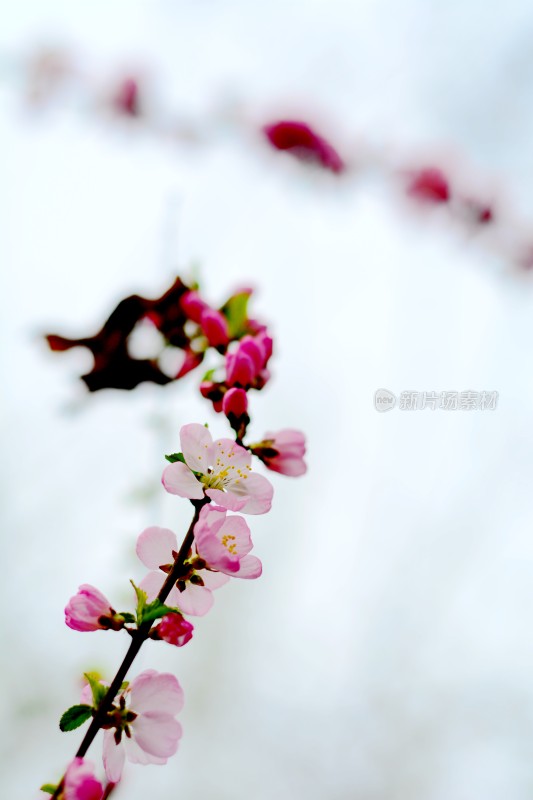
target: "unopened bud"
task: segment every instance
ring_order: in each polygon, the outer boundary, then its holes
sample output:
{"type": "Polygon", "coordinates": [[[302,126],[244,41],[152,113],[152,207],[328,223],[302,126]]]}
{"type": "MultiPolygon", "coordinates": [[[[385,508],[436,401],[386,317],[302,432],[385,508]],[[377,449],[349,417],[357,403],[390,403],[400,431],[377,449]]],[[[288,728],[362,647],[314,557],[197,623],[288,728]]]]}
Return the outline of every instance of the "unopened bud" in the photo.
{"type": "Polygon", "coordinates": [[[201,328],[210,345],[215,348],[224,347],[228,344],[229,338],[227,321],[221,312],[215,310],[207,309],[202,313],[201,320],[201,328]]]}
{"type": "Polygon", "coordinates": [[[255,375],[255,368],[252,360],[247,354],[242,353],[238,350],[237,352],[226,356],[226,380],[229,386],[233,386],[237,385],[246,388],[250,387],[253,382],[255,375]]]}
{"type": "Polygon", "coordinates": [[[247,394],[244,389],[235,387],[228,390],[224,396],[222,403],[224,413],[228,418],[232,416],[239,419],[246,414],[248,406],[247,394]]]}

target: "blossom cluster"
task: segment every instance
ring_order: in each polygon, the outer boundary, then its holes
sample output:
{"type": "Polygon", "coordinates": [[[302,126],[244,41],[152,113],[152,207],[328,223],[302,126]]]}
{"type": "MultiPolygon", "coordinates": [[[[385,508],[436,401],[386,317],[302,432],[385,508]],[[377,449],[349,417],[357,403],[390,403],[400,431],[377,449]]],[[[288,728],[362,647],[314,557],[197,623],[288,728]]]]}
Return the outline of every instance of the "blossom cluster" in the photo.
{"type": "MultiPolygon", "coordinates": [[[[194,509],[193,521],[181,545],[173,530],[156,526],[145,528],[136,539],[136,554],[147,571],[137,585],[132,581],[133,610],[119,611],[98,587],[83,583],[65,607],[65,623],[76,632],[125,631],[131,639],[126,658],[110,684],[91,671],[85,674],[86,683],[79,703],[66,710],[60,721],[60,730],[71,731],[91,720],[81,747],[58,784],[41,787],[56,800],[104,800],[121,780],[125,763],[164,765],[177,750],[183,732],[177,717],[185,701],[182,688],[176,676],[147,669],[129,681],[123,680],[141,645],[149,639],[181,647],[191,641],[195,627],[188,617],[203,616],[213,607],[213,592],[234,578],[257,579],[262,573],[262,563],[254,553],[250,528],[244,515],[263,515],[271,509],[274,488],[265,474],[255,470],[254,460],[273,471],[294,477],[306,472],[304,435],[294,428],[267,433],[257,443],[244,442],[249,422],[247,392],[263,387],[269,378],[267,365],[272,353],[272,340],[265,327],[243,315],[243,296],[249,298],[249,292],[241,293],[238,327],[234,301],[221,309],[212,309],[195,289],[180,290],[175,319],[183,315],[197,327],[187,327],[186,357],[203,351],[192,344],[199,338],[223,357],[223,373],[202,382],[201,391],[228,420],[236,437],[213,439],[208,426],[193,422],[180,427],[180,450],[168,455],[161,479],[166,492],[189,501],[194,509]],[[106,781],[105,785],[95,776],[94,765],[83,757],[99,729],[104,731],[102,758],[106,781]]],[[[153,323],[164,329],[169,321],[152,308],[153,323]]]]}

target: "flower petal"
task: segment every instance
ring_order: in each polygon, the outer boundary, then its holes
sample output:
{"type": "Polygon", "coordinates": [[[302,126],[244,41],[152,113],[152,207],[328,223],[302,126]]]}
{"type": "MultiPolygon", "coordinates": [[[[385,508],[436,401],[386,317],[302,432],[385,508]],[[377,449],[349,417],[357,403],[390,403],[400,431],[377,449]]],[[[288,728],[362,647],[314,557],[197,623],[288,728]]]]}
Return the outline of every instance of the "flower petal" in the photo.
{"type": "Polygon", "coordinates": [[[196,541],[197,553],[205,560],[208,566],[226,573],[231,574],[239,570],[239,560],[236,554],[234,555],[230,554],[227,549],[216,536],[207,535],[196,541]]]}
{"type": "Polygon", "coordinates": [[[249,553],[253,546],[249,527],[244,518],[238,515],[227,516],[223,524],[217,533],[217,538],[222,540],[226,537],[230,536],[235,545],[236,552],[240,556],[249,553]]]}
{"type": "MultiPolygon", "coordinates": [[[[132,763],[144,765],[152,764],[163,765],[167,763],[167,758],[161,758],[148,753],[138,744],[134,737],[135,735],[135,729],[132,725],[132,738],[124,737],[123,740],[124,747],[128,761],[132,763]]],[[[134,723],[135,727],[138,723],[139,717],[134,723]]]]}
{"type": "Polygon", "coordinates": [[[205,586],[203,586],[187,583],[185,590],[179,594],[177,605],[181,612],[188,615],[201,616],[205,615],[212,607],[214,601],[211,590],[205,586]]]}
{"type": "Polygon", "coordinates": [[[207,473],[210,449],[213,440],[209,430],[203,425],[196,423],[192,423],[182,427],[180,431],[180,439],[182,451],[186,462],[190,469],[202,473],[207,473]]]}
{"type": "Polygon", "coordinates": [[[136,554],[144,565],[150,569],[157,569],[162,565],[173,563],[174,559],[172,555],[172,550],[177,551],[178,547],[177,538],[174,532],[169,529],[154,526],[145,529],[138,537],[136,545],[136,554]]]}
{"type": "Polygon", "coordinates": [[[176,752],[179,740],[182,735],[182,728],[180,724],[170,713],[148,712],[139,716],[132,727],[132,732],[136,742],[146,753],[159,758],[168,758],[176,752]]]}
{"type": "Polygon", "coordinates": [[[211,463],[215,475],[227,469],[234,470],[244,470],[251,465],[251,455],[249,451],[239,445],[234,441],[228,438],[217,439],[213,444],[211,452],[211,463]]]}
{"type": "Polygon", "coordinates": [[[161,712],[166,714],[175,715],[182,709],[184,701],[184,693],[176,677],[170,673],[161,673],[150,669],[142,672],[131,683],[131,695],[130,708],[136,713],[144,715],[148,712],[161,712]]]}
{"type": "Polygon", "coordinates": [[[302,457],[285,457],[277,456],[265,462],[267,467],[271,470],[291,477],[298,477],[306,473],[307,467],[302,457]]]}
{"type": "Polygon", "coordinates": [[[206,489],[206,495],[219,505],[228,510],[235,511],[239,511],[243,509],[247,502],[246,497],[242,499],[236,496],[236,494],[229,492],[225,492],[218,489],[206,489]]]}
{"type": "Polygon", "coordinates": [[[160,571],[152,571],[145,576],[139,584],[139,588],[146,592],[148,599],[150,602],[156,598],[164,582],[166,575],[160,571]]]}
{"type": "Polygon", "coordinates": [[[187,465],[181,462],[176,462],[166,467],[162,476],[162,482],[167,492],[189,499],[202,499],[204,495],[202,485],[196,478],[187,465]]]}
{"type": "MultiPolygon", "coordinates": [[[[244,513],[253,514],[262,514],[268,512],[271,508],[273,493],[273,488],[269,481],[263,476],[255,473],[248,474],[247,479],[239,482],[233,481],[227,486],[228,494],[236,495],[240,499],[246,499],[245,504],[240,508],[244,513]]],[[[223,504],[217,497],[217,502],[223,504]]]]}
{"type": "Polygon", "coordinates": [[[103,755],[103,761],[107,779],[111,782],[115,783],[119,781],[121,777],[125,759],[125,755],[124,748],[122,744],[117,745],[114,740],[114,731],[111,729],[104,732],[103,755]]]}
{"type": "Polygon", "coordinates": [[[258,558],[252,555],[245,555],[240,561],[240,566],[239,571],[232,577],[248,579],[254,579],[259,577],[262,573],[262,563],[258,558]]]}
{"type": "Polygon", "coordinates": [[[205,587],[212,591],[219,588],[225,584],[229,581],[229,577],[223,573],[204,570],[201,574],[204,581],[205,587]]]}

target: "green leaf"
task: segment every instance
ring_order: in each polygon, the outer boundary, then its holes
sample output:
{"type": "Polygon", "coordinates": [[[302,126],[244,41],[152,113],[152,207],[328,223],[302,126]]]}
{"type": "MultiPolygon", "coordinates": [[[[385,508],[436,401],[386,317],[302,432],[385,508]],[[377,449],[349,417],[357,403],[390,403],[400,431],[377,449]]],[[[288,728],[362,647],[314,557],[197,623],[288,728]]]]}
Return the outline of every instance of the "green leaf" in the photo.
{"type": "Polygon", "coordinates": [[[57,786],[56,785],[48,784],[43,784],[40,788],[41,791],[48,793],[52,795],[54,794],[57,788],[57,786]]]}
{"type": "Polygon", "coordinates": [[[123,692],[128,687],[130,682],[128,681],[123,681],[119,689],[119,692],[123,692]]]}
{"type": "Polygon", "coordinates": [[[136,619],[134,615],[128,612],[119,612],[119,616],[123,618],[126,623],[135,623],[136,619]]]}
{"type": "Polygon", "coordinates": [[[185,463],[185,460],[182,452],[179,453],[175,453],[167,455],[165,455],[165,459],[171,463],[180,462],[185,463]]]}
{"type": "Polygon", "coordinates": [[[92,716],[92,707],[85,704],[81,704],[79,705],[74,705],[65,711],[60,720],[59,726],[61,731],[65,732],[76,729],[92,716]]]}
{"type": "Polygon", "coordinates": [[[107,687],[101,684],[99,675],[96,673],[87,673],[83,673],[88,682],[91,688],[93,699],[94,707],[97,708],[99,707],[100,703],[107,692],[107,687]]]}
{"type": "Polygon", "coordinates": [[[179,609],[174,607],[170,607],[160,602],[160,600],[156,599],[145,607],[143,614],[143,622],[148,621],[153,621],[162,617],[170,613],[181,613],[179,609]]]}
{"type": "Polygon", "coordinates": [[[147,601],[147,594],[143,590],[136,586],[133,580],[129,580],[135,591],[137,598],[137,607],[136,611],[137,617],[137,624],[138,626],[142,623],[143,619],[143,614],[147,601]]]}
{"type": "Polygon", "coordinates": [[[211,381],[216,372],[216,368],[210,368],[204,375],[201,382],[206,381],[211,381]]]}
{"type": "Polygon", "coordinates": [[[238,338],[246,332],[246,322],[248,317],[247,312],[247,306],[250,295],[247,293],[241,293],[231,296],[221,309],[221,311],[227,319],[230,338],[238,338]]]}

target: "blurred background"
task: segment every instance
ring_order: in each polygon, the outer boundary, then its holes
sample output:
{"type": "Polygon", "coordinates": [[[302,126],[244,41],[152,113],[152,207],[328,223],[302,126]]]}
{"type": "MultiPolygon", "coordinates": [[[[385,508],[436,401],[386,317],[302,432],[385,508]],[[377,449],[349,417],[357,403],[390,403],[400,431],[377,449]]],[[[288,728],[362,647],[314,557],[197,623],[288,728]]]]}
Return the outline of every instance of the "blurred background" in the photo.
{"type": "MultiPolygon", "coordinates": [[[[180,753],[165,767],[128,766],[116,799],[202,797],[206,800],[480,800],[527,800],[533,789],[532,504],[533,448],[530,349],[533,332],[533,287],[528,269],[533,247],[533,111],[533,9],[526,0],[451,0],[443,5],[414,0],[298,0],[94,1],[89,4],[23,0],[2,11],[0,29],[0,255],[2,266],[3,501],[2,795],[14,800],[37,796],[40,783],[57,781],[83,733],[59,733],[58,717],[79,698],[82,671],[93,668],[111,677],[126,650],[126,635],[77,634],[65,627],[62,608],[81,582],[95,584],[121,609],[131,602],[128,580],[145,574],[133,552],[137,534],[153,523],[184,532],[190,516],[187,503],[165,493],[159,483],[164,454],[178,449],[181,424],[208,421],[215,435],[225,435],[225,423],[197,393],[198,373],[164,387],[143,384],[132,392],[104,391],[89,396],[78,376],[92,365],[87,350],[52,355],[41,338],[49,331],[78,336],[93,334],[120,299],[133,292],[157,298],[177,275],[200,277],[206,298],[215,306],[240,285],[256,286],[251,311],[272,326],[276,343],[272,383],[252,398],[252,434],[295,426],[308,434],[308,475],[298,480],[272,475],[276,500],[271,514],[249,520],[264,576],[257,582],[234,581],[217,593],[213,610],[196,624],[194,640],[181,650],[149,642],[131,674],[150,667],[176,673],[186,693],[180,753]],[[271,148],[260,127],[278,119],[303,119],[336,147],[347,167],[338,175],[271,148]],[[499,391],[496,411],[374,411],[373,394],[380,386],[393,391],[499,391]],[[438,167],[458,189],[449,203],[408,196],[405,176],[423,167],[438,167]],[[490,225],[476,224],[464,211],[474,199],[490,204],[490,225]]],[[[99,741],[88,754],[101,770],[99,741]]]]}

